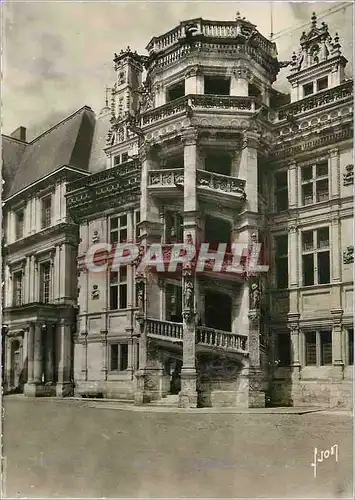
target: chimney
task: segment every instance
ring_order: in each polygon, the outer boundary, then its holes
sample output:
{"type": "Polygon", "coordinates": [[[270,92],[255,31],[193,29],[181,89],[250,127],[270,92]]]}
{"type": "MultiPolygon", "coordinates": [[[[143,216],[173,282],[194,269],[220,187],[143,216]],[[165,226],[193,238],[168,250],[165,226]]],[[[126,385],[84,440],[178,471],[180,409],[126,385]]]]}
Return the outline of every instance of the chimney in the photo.
{"type": "Polygon", "coordinates": [[[19,126],[10,136],[21,141],[26,142],[26,128],[22,126],[19,126]]]}

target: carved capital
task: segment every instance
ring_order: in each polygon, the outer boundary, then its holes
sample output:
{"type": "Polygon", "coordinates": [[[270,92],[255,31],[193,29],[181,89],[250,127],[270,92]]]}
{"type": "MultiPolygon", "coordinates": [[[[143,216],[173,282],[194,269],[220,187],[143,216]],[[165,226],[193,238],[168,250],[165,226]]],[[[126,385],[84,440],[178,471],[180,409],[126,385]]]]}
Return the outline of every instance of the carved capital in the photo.
{"type": "Polygon", "coordinates": [[[194,145],[196,145],[198,138],[198,130],[192,127],[188,127],[182,132],[181,139],[185,146],[194,145]]]}
{"type": "Polygon", "coordinates": [[[192,310],[184,310],[182,313],[183,318],[186,323],[188,324],[192,324],[195,320],[196,316],[196,312],[192,310]]]}
{"type": "Polygon", "coordinates": [[[337,157],[339,152],[339,149],[337,148],[333,148],[329,150],[328,153],[330,157],[337,157]]]}

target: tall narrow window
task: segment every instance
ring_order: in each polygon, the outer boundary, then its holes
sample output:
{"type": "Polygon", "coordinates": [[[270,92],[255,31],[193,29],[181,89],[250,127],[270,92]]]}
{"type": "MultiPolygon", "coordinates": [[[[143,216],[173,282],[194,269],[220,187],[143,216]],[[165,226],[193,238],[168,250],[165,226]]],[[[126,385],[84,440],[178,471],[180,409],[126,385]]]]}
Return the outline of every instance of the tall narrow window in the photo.
{"type": "Polygon", "coordinates": [[[182,287],[179,285],[167,284],[166,289],[166,320],[174,322],[182,322],[182,287]]]}
{"type": "Polygon", "coordinates": [[[171,244],[174,243],[179,243],[183,241],[183,217],[179,213],[175,212],[166,212],[166,242],[171,244]]]}
{"type": "Polygon", "coordinates": [[[23,238],[24,232],[24,212],[25,211],[21,210],[15,213],[15,234],[16,240],[23,238]]]}
{"type": "Polygon", "coordinates": [[[330,256],[329,233],[329,227],[326,227],[315,230],[302,232],[302,254],[303,276],[303,285],[308,286],[316,284],[325,284],[330,282],[330,256]]]}
{"type": "Polygon", "coordinates": [[[43,229],[44,229],[51,226],[52,220],[52,198],[50,194],[42,199],[41,223],[42,230],[43,229]]]}
{"type": "Polygon", "coordinates": [[[310,82],[310,83],[303,85],[303,96],[305,97],[309,95],[313,94],[314,90],[314,86],[313,82],[310,82]]]}
{"type": "Polygon", "coordinates": [[[110,218],[110,240],[111,244],[116,243],[123,243],[127,241],[127,213],[122,215],[113,217],[110,218]]]}
{"type": "Polygon", "coordinates": [[[288,333],[279,333],[281,334],[277,334],[277,357],[279,362],[279,366],[290,366],[291,362],[291,345],[290,334],[288,333]]]}
{"type": "Polygon", "coordinates": [[[47,262],[40,265],[40,302],[45,303],[49,303],[50,301],[50,295],[51,275],[51,271],[50,264],[51,263],[47,262]]]}
{"type": "Polygon", "coordinates": [[[329,182],[328,161],[323,161],[313,165],[306,166],[301,169],[302,195],[302,199],[303,205],[307,205],[329,200],[329,182]]]}
{"type": "Polygon", "coordinates": [[[323,366],[332,364],[332,332],[329,330],[318,330],[311,332],[306,332],[305,336],[306,348],[306,365],[323,366]]]}
{"type": "Polygon", "coordinates": [[[127,370],[128,366],[128,344],[120,343],[118,344],[110,344],[110,371],[123,371],[127,370]]]}
{"type": "Polygon", "coordinates": [[[317,91],[321,91],[328,88],[328,78],[327,76],[323,78],[317,80],[317,91]]]}
{"type": "Polygon", "coordinates": [[[13,274],[13,300],[14,306],[18,306],[22,305],[23,295],[22,297],[23,287],[23,275],[22,271],[19,271],[13,274]]]}
{"type": "Polygon", "coordinates": [[[316,332],[309,332],[307,333],[306,334],[306,365],[317,365],[317,353],[316,336],[316,332]]]}
{"type": "Polygon", "coordinates": [[[127,266],[121,266],[118,271],[110,271],[110,310],[123,309],[127,308],[127,266]]]}
{"type": "Polygon", "coordinates": [[[288,209],[288,188],[287,171],[281,171],[275,173],[275,193],[276,211],[282,211],[288,209]]]}
{"type": "Polygon", "coordinates": [[[278,289],[283,289],[288,288],[288,235],[282,235],[275,238],[276,254],[276,283],[278,289]]]}
{"type": "Polygon", "coordinates": [[[135,212],[135,242],[137,242],[139,241],[140,231],[139,225],[140,221],[140,212],[139,210],[135,212]]]}

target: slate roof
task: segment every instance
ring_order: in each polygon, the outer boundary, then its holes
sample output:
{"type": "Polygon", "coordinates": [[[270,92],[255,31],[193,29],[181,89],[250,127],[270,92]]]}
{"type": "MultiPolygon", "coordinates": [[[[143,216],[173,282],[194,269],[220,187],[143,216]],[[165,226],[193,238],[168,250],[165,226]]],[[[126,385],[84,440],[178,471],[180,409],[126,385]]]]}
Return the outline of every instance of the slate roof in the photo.
{"type": "Polygon", "coordinates": [[[39,136],[29,143],[24,143],[5,136],[3,138],[3,172],[5,183],[8,177],[8,193],[5,192],[5,198],[12,196],[23,189],[65,165],[74,167],[87,171],[89,163],[95,124],[95,115],[91,108],[84,106],[39,136]]]}
{"type": "Polygon", "coordinates": [[[102,170],[106,169],[107,161],[107,157],[103,149],[106,147],[106,140],[108,132],[110,128],[110,119],[111,117],[109,108],[103,108],[97,117],[96,121],[92,147],[90,158],[89,166],[88,170],[92,173],[102,170]]]}

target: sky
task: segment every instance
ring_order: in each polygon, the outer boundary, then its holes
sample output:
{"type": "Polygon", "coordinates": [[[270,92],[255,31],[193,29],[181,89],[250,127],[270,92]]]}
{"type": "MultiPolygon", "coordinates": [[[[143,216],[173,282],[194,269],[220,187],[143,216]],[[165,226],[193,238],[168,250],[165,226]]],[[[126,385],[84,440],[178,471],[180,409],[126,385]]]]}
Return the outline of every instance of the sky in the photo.
{"type": "MultiPolygon", "coordinates": [[[[105,86],[111,86],[114,80],[113,54],[128,46],[146,55],[145,47],[152,37],[162,34],[178,25],[180,21],[197,17],[213,20],[234,20],[238,11],[255,25],[263,35],[269,37],[271,29],[270,2],[186,1],[143,1],[127,0],[123,2],[89,1],[84,2],[36,1],[21,2],[2,0],[3,32],[2,44],[3,48],[2,67],[3,75],[2,98],[2,133],[9,134],[21,125],[28,129],[28,141],[84,105],[88,105],[97,113],[105,104],[105,86]]],[[[353,7],[347,2],[285,2],[279,3],[273,2],[273,30],[280,60],[290,59],[293,50],[298,50],[300,34],[309,27],[300,27],[309,22],[313,11],[320,15],[330,9],[338,11],[323,18],[328,25],[332,36],[338,31],[344,54],[348,61],[348,77],[352,76],[353,34],[353,7]]],[[[287,91],[287,69],[283,69],[275,88],[287,91]]]]}

